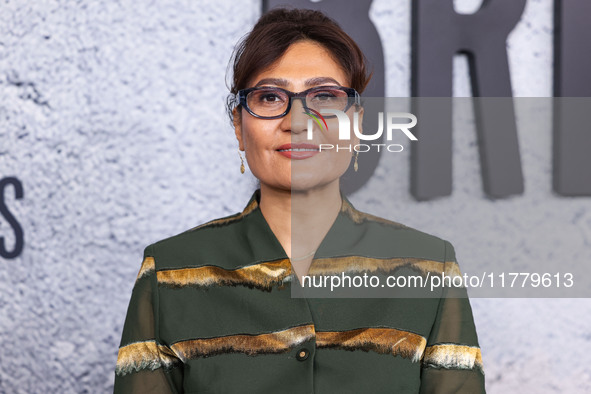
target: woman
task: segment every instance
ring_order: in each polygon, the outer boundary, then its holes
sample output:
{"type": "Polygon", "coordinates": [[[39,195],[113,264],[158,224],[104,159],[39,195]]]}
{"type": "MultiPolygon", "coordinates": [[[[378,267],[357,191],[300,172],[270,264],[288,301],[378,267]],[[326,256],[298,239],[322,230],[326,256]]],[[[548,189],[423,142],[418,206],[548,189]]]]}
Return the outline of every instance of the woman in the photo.
{"type": "Polygon", "coordinates": [[[115,393],[484,393],[484,379],[481,357],[468,298],[389,298],[357,299],[292,297],[291,287],[304,283],[304,275],[338,273],[391,273],[401,268],[424,273],[458,272],[453,246],[447,241],[394,222],[358,211],[340,191],[339,180],[350,164],[359,165],[356,151],[318,150],[320,144],[337,144],[336,119],[325,115],[326,123],[314,122],[313,140],[307,139],[308,120],[325,108],[339,109],[350,116],[356,110],[363,116],[358,97],[369,81],[364,56],[350,37],[334,22],[318,11],[275,9],[264,15],[234,53],[232,96],[228,103],[240,151],[244,151],[249,168],[261,183],[240,213],[211,221],[146,247],[127,313],[116,369],[115,393]],[[376,235],[389,241],[376,246],[376,235]]]}

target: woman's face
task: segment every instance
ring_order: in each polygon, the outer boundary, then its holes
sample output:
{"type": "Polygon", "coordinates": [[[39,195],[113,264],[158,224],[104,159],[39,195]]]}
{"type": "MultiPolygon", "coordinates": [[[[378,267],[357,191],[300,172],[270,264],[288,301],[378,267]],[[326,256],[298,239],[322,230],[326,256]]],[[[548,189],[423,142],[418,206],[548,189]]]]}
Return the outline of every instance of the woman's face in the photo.
{"type": "MultiPolygon", "coordinates": [[[[336,118],[326,118],[328,129],[322,131],[314,121],[313,140],[307,138],[307,128],[309,116],[305,115],[301,100],[294,100],[289,113],[285,117],[277,119],[260,119],[251,115],[242,107],[241,116],[237,116],[237,108],[234,113],[236,136],[239,142],[239,149],[244,151],[250,170],[261,181],[261,187],[266,186],[286,190],[303,190],[339,181],[340,176],[346,171],[355,152],[353,148],[360,141],[351,131],[351,140],[338,140],[338,123],[336,118]],[[306,158],[296,159],[296,153],[290,158],[288,154],[278,151],[283,144],[309,143],[318,146],[322,144],[331,144],[335,149],[324,149],[306,158]],[[337,151],[337,145],[348,148],[337,151]]],[[[280,87],[293,92],[300,92],[315,86],[329,85],[350,87],[349,80],[339,64],[333,60],[328,50],[318,43],[309,40],[296,42],[289,47],[282,57],[269,67],[251,78],[247,87],[264,86],[280,87]]],[[[352,106],[347,112],[351,119],[356,106],[352,106]]]]}

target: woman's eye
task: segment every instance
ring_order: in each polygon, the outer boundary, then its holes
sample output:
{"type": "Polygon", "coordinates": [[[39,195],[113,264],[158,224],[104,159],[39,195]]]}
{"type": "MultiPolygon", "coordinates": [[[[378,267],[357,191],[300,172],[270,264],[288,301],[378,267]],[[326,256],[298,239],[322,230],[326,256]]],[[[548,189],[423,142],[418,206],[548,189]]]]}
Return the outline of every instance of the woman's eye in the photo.
{"type": "Polygon", "coordinates": [[[315,93],[312,99],[314,103],[321,104],[330,104],[330,105],[338,99],[338,96],[333,93],[334,92],[326,91],[321,91],[323,92],[319,92],[315,93]]]}
{"type": "Polygon", "coordinates": [[[261,103],[262,104],[276,104],[283,103],[285,99],[279,94],[276,92],[260,92],[257,96],[257,102],[261,103]]]}
{"type": "Polygon", "coordinates": [[[322,95],[318,97],[317,100],[322,101],[333,101],[335,98],[335,96],[331,95],[322,95]]]}
{"type": "Polygon", "coordinates": [[[268,93],[263,95],[262,94],[261,99],[262,101],[273,102],[279,100],[280,100],[279,96],[273,93],[268,93]]]}
{"type": "Polygon", "coordinates": [[[337,98],[341,98],[342,96],[346,96],[346,93],[341,90],[337,89],[322,89],[324,90],[320,90],[313,93],[313,99],[319,101],[326,101],[333,100],[337,98]]]}

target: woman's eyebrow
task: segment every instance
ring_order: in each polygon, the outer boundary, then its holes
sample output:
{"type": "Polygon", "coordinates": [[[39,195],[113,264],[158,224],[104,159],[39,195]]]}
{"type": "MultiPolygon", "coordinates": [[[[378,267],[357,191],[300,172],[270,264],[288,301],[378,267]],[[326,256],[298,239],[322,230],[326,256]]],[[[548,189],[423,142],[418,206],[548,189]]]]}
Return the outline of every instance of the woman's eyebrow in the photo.
{"type": "MultiPolygon", "coordinates": [[[[328,83],[333,83],[341,87],[341,84],[333,78],[329,77],[315,77],[309,79],[305,81],[305,86],[308,87],[320,85],[328,83]]],[[[285,79],[279,78],[265,78],[256,83],[254,87],[258,87],[262,85],[274,85],[285,88],[289,85],[289,81],[285,79]]]]}
{"type": "Polygon", "coordinates": [[[317,77],[309,79],[305,82],[305,86],[309,87],[329,83],[333,83],[339,86],[342,86],[339,82],[334,79],[330,77],[317,77]]]}
{"type": "Polygon", "coordinates": [[[258,86],[269,84],[278,86],[282,87],[285,87],[289,85],[289,83],[286,79],[276,78],[265,78],[261,80],[253,87],[260,87],[258,86]]]}

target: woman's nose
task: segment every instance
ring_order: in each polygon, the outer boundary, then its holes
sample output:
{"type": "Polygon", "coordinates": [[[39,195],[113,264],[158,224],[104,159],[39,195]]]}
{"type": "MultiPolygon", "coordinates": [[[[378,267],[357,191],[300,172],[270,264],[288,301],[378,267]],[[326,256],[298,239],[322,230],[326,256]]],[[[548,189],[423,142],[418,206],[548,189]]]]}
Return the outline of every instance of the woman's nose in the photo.
{"type": "Polygon", "coordinates": [[[291,107],[289,113],[285,117],[284,122],[288,122],[286,125],[292,133],[299,133],[307,131],[307,121],[308,117],[305,113],[304,100],[305,99],[297,98],[292,100],[291,107]]]}

